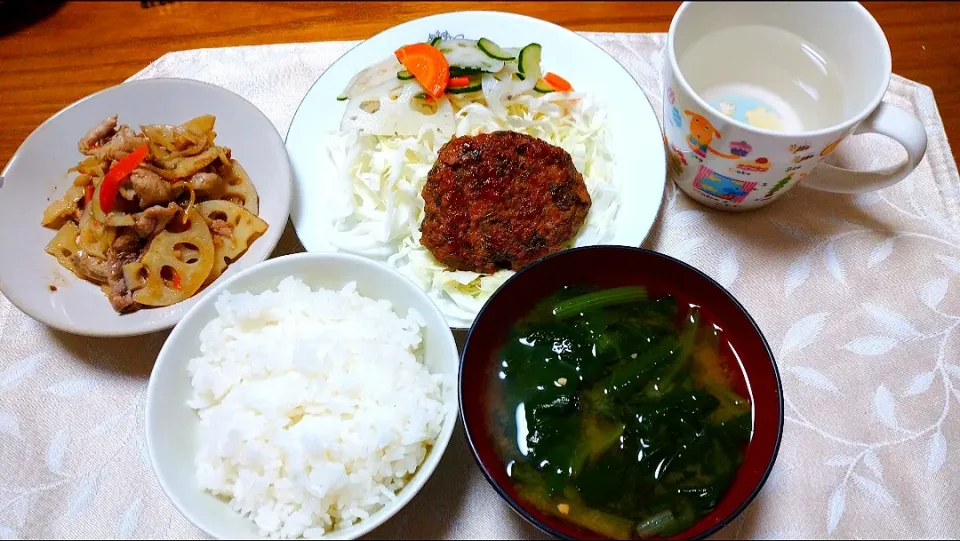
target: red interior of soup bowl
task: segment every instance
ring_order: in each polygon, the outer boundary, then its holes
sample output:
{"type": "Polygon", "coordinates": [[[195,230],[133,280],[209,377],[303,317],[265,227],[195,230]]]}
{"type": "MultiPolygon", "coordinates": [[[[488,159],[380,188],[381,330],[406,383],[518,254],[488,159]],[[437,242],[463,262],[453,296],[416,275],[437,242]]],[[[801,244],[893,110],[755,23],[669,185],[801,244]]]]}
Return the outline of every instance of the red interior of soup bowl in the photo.
{"type": "Polygon", "coordinates": [[[753,499],[762,487],[774,464],[780,444],[783,422],[782,387],[773,356],[759,328],[742,306],[724,288],[696,269],[668,256],[638,248],[610,246],[592,246],[564,251],[543,259],[513,276],[488,301],[470,330],[461,360],[460,385],[461,413],[469,442],[479,465],[492,485],[519,514],[546,532],[561,538],[584,539],[602,539],[599,535],[538,511],[519,499],[506,472],[505,465],[495,451],[488,423],[487,386],[498,367],[498,352],[509,332],[511,325],[527,313],[537,301],[554,293],[562,286],[583,283],[604,287],[644,285],[654,294],[670,293],[677,297],[679,303],[697,304],[709,319],[721,326],[737,354],[747,380],[748,392],[754,411],[754,431],[746,450],[744,461],[734,481],[714,511],[676,538],[701,538],[713,534],[735,518],[753,499]]]}

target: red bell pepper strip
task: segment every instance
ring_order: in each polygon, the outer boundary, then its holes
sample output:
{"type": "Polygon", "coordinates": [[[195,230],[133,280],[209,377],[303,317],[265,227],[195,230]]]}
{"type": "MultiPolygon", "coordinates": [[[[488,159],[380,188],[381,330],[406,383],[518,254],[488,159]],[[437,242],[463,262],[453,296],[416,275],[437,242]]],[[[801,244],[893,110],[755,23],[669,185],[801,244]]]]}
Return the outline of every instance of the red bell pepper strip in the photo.
{"type": "Polygon", "coordinates": [[[143,144],[128,155],[117,162],[107,173],[104,178],[100,187],[99,203],[102,210],[106,213],[110,212],[113,208],[115,200],[119,190],[120,183],[132,173],[145,159],[149,151],[147,144],[143,144]]]}
{"type": "Polygon", "coordinates": [[[458,88],[467,86],[470,84],[470,80],[469,76],[458,76],[449,78],[447,86],[451,88],[458,88]]]}

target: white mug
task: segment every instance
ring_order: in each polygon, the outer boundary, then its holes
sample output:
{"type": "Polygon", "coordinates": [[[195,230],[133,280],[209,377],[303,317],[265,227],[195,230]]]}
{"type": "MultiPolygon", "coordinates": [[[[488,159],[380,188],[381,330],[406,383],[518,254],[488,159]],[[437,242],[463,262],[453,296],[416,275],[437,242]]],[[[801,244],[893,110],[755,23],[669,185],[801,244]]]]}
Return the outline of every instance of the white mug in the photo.
{"type": "Polygon", "coordinates": [[[924,128],[914,116],[881,101],[891,77],[891,53],[881,27],[863,6],[855,2],[685,2],[671,21],[665,53],[664,86],[664,134],[671,174],[677,186],[700,203],[726,210],[747,210],[769,204],[801,182],[819,190],[848,193],[878,190],[899,182],[914,170],[924,155],[927,140],[924,128]],[[896,139],[907,150],[907,161],[891,172],[854,172],[822,163],[848,135],[875,132],[896,139]]]}

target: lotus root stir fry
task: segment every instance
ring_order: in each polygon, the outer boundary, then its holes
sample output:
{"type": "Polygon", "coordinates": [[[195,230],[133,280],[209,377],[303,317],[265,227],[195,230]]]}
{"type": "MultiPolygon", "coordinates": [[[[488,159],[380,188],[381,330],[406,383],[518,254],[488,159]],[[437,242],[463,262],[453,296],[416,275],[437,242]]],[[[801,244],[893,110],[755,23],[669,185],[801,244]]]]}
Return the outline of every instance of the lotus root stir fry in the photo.
{"type": "Polygon", "coordinates": [[[259,199],[253,183],[227,147],[216,145],[215,116],[199,116],[180,125],[141,125],[139,132],[126,125],[119,125],[115,114],[90,129],[78,142],[78,150],[86,157],[68,172],[77,174],[61,199],[55,201],[43,212],[42,225],[59,230],[45,250],[77,276],[100,286],[117,313],[129,313],[145,307],[168,306],[189,298],[216,279],[269,227],[258,215],[259,199]]]}

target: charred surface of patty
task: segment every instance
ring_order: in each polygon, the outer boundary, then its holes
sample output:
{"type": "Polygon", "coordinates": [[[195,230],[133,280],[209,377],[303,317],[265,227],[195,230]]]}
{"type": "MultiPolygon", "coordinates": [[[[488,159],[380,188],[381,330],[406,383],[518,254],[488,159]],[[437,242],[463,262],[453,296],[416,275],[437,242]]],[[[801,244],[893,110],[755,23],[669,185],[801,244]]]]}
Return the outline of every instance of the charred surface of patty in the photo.
{"type": "Polygon", "coordinates": [[[442,147],[422,191],[425,204],[425,216],[420,226],[421,242],[440,262],[453,269],[490,274],[500,269],[518,270],[540,258],[563,249],[580,230],[591,206],[591,200],[581,174],[577,170],[570,155],[564,150],[532,136],[508,131],[454,138],[442,147]]]}

